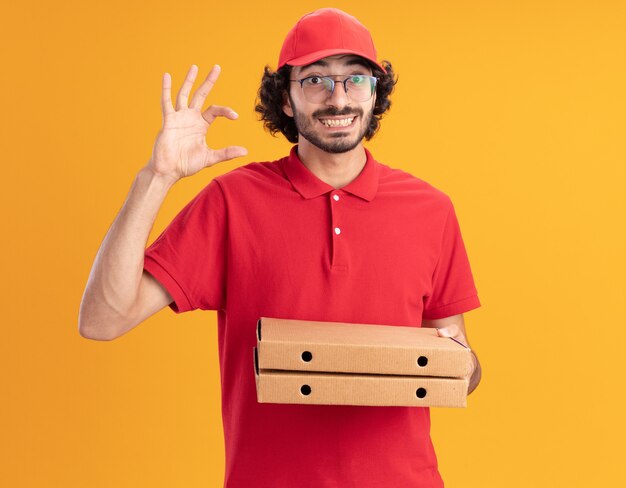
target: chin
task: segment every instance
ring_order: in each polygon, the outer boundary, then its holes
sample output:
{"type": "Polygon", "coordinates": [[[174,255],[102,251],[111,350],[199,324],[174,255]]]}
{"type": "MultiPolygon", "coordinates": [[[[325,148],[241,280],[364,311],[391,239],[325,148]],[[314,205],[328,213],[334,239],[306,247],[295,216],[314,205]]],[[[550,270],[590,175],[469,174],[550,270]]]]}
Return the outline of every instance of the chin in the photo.
{"type": "Polygon", "coordinates": [[[313,145],[317,147],[323,151],[329,153],[337,154],[344,153],[348,152],[356,148],[360,143],[362,139],[354,141],[343,140],[325,141],[308,141],[313,145]]]}

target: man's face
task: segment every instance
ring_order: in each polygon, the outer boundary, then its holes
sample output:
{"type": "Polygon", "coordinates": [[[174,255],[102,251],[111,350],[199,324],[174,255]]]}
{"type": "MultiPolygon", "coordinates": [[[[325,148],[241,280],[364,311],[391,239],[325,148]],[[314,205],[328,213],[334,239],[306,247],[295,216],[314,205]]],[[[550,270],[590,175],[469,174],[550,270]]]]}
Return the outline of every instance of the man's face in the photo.
{"type": "Polygon", "coordinates": [[[344,90],[343,83],[338,82],[349,76],[358,74],[372,76],[372,70],[362,58],[354,55],[338,55],[325,58],[310,65],[292,68],[291,80],[314,76],[331,76],[336,82],[333,94],[320,103],[313,103],[306,100],[299,83],[290,82],[290,90],[283,109],[286,114],[293,117],[299,136],[325,152],[332,153],[342,153],[352,150],[361,142],[369,127],[375,102],[376,93],[366,102],[354,102],[344,90]],[[352,119],[349,125],[345,126],[346,120],[352,119]],[[327,122],[332,119],[336,122],[327,122]]]}

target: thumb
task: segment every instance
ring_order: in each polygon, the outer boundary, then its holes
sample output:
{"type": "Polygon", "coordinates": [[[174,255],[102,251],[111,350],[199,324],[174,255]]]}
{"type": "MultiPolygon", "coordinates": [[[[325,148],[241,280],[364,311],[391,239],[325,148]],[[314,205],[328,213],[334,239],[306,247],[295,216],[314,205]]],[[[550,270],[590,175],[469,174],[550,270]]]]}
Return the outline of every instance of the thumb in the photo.
{"type": "Polygon", "coordinates": [[[460,330],[457,324],[452,324],[451,325],[437,329],[438,335],[442,337],[455,337],[459,334],[460,330]]]}
{"type": "Polygon", "coordinates": [[[208,162],[208,166],[224,161],[232,159],[239,157],[245,156],[249,153],[246,148],[241,146],[228,146],[228,147],[212,151],[209,157],[208,162]]]}

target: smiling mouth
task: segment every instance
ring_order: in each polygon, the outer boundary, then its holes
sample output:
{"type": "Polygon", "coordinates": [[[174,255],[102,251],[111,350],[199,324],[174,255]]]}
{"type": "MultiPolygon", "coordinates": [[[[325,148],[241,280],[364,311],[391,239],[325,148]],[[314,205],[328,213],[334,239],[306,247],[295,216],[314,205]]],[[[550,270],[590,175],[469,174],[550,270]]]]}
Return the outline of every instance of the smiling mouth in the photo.
{"type": "Polygon", "coordinates": [[[352,125],[354,120],[358,116],[354,115],[352,116],[339,119],[322,118],[318,119],[321,123],[327,127],[333,128],[340,127],[348,127],[352,125]]]}

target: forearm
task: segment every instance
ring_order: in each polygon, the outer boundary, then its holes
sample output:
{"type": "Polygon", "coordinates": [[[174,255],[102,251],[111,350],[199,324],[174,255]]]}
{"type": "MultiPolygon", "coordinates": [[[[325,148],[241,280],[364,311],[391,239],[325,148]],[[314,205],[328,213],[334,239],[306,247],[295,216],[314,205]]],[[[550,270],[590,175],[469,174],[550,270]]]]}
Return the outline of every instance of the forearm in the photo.
{"type": "Polygon", "coordinates": [[[114,337],[119,325],[128,315],[136,300],[143,271],[143,259],[148,238],[159,210],[174,181],[155,174],[144,166],[139,172],[121,209],[106,235],[95,258],[80,306],[79,317],[79,330],[82,335],[105,339],[114,337]]]}

